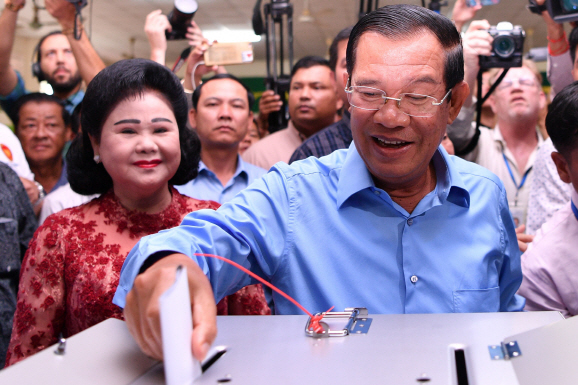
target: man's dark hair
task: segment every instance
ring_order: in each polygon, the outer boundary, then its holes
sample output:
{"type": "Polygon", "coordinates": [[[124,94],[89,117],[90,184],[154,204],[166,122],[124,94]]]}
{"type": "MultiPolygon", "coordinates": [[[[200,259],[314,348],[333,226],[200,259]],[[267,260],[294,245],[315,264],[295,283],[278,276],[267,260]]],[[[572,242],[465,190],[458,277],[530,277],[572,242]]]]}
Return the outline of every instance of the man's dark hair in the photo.
{"type": "Polygon", "coordinates": [[[329,60],[330,68],[335,72],[336,68],[338,57],[338,45],[341,41],[348,40],[352,30],[354,26],[349,26],[349,27],[342,29],[333,40],[331,45],[329,49],[329,60]]]}
{"type": "Polygon", "coordinates": [[[567,86],[560,92],[555,97],[550,106],[546,119],[546,129],[556,149],[566,160],[570,161],[570,156],[572,152],[578,148],[578,81],[567,86]]]}
{"type": "Polygon", "coordinates": [[[574,27],[576,28],[573,28],[568,39],[570,48],[570,53],[572,61],[573,65],[574,64],[576,56],[576,48],[578,48],[578,27],[574,27]]]}
{"type": "Polygon", "coordinates": [[[196,111],[198,103],[201,93],[202,86],[213,80],[224,79],[228,79],[233,80],[239,83],[247,92],[247,96],[249,111],[251,111],[254,103],[255,103],[255,99],[253,94],[250,90],[240,79],[233,75],[229,74],[218,74],[205,81],[195,89],[192,95],[192,106],[196,111]]]}
{"type": "Polygon", "coordinates": [[[68,179],[73,190],[82,195],[103,194],[112,188],[113,182],[102,163],[96,164],[93,159],[94,155],[89,136],[100,143],[103,124],[117,105],[127,99],[139,97],[150,91],[158,92],[165,98],[174,113],[179,132],[181,162],[174,176],[169,180],[169,184],[174,185],[184,184],[196,177],[200,158],[200,142],[197,136],[186,127],[188,112],[187,100],[182,86],[178,78],[166,67],[147,59],[130,59],[120,61],[106,68],[96,75],[87,88],[83,101],[81,120],[82,133],[74,139],[66,157],[68,168],[68,179]]]}
{"type": "Polygon", "coordinates": [[[64,104],[60,99],[52,95],[41,93],[31,93],[20,96],[16,101],[11,111],[11,115],[10,117],[15,127],[15,132],[17,132],[19,124],[20,116],[20,111],[24,105],[30,102],[39,103],[53,103],[57,105],[61,108],[62,118],[64,122],[65,127],[70,126],[70,115],[66,109],[65,110],[64,104]]]}
{"type": "Polygon", "coordinates": [[[310,68],[316,66],[325,66],[331,69],[329,62],[325,59],[319,56],[305,56],[295,63],[291,72],[291,80],[295,74],[298,70],[303,69],[310,68]]]}
{"type": "Polygon", "coordinates": [[[445,51],[445,59],[444,78],[447,91],[463,80],[464,76],[464,66],[463,51],[460,35],[451,21],[447,18],[425,8],[417,6],[404,4],[397,4],[382,7],[365,15],[354,27],[351,33],[347,50],[347,71],[350,77],[355,66],[356,50],[360,37],[367,32],[375,32],[391,40],[402,40],[423,35],[427,31],[437,38],[445,51]]]}

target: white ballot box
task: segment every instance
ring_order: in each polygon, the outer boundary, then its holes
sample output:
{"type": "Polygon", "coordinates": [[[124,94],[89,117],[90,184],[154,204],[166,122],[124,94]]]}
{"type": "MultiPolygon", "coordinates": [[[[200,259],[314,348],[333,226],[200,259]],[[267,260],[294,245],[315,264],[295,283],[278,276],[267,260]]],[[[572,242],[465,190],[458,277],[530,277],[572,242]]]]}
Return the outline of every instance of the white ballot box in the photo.
{"type": "MultiPolygon", "coordinates": [[[[564,320],[558,312],[522,312],[510,313],[369,315],[372,321],[367,334],[352,334],[342,337],[315,338],[304,335],[308,316],[218,316],[218,336],[214,346],[225,347],[226,352],[212,364],[194,384],[344,384],[438,384],[451,385],[542,384],[553,383],[548,381],[532,382],[535,376],[527,375],[522,379],[520,372],[530,371],[541,363],[540,370],[545,372],[542,378],[548,378],[548,360],[552,359],[549,350],[562,343],[570,344],[575,352],[578,323],[572,319],[564,320]],[[520,353],[498,360],[494,354],[500,346],[514,340],[518,342],[520,353]]],[[[121,384],[150,385],[165,384],[162,364],[144,356],[130,336],[123,321],[107,320],[67,340],[64,355],[55,354],[56,345],[0,372],[0,384],[121,384]]],[[[578,355],[573,355],[566,360],[567,365],[556,360],[556,370],[574,370],[571,364],[578,355]]]]}

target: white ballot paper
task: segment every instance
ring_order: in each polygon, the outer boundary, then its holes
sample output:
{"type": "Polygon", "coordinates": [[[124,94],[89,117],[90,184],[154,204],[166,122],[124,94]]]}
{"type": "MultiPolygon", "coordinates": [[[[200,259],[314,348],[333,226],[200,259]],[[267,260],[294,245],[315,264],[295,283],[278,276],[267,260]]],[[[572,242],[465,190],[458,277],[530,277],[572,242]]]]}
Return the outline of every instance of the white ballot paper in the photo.
{"type": "Polygon", "coordinates": [[[165,380],[167,385],[189,385],[202,374],[201,366],[198,360],[193,357],[191,349],[191,341],[193,331],[189,291],[186,268],[178,267],[175,282],[160,298],[160,317],[163,348],[165,380]]]}

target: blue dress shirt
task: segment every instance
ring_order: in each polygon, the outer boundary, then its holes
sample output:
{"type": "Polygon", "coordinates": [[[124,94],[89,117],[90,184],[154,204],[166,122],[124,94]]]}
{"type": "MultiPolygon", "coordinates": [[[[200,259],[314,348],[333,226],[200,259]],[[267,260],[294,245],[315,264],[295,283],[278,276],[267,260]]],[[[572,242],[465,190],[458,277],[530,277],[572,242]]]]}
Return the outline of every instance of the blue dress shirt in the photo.
{"type": "Polygon", "coordinates": [[[212,200],[222,204],[231,200],[238,193],[246,188],[255,180],[268,172],[264,169],[243,161],[239,155],[238,157],[237,168],[234,175],[224,187],[221,182],[213,172],[200,160],[198,176],[187,184],[174,187],[182,194],[196,199],[207,200],[212,200]]]}
{"type": "MultiPolygon", "coordinates": [[[[522,281],[519,250],[513,221],[509,212],[505,189],[497,177],[482,167],[449,155],[440,146],[433,159],[437,178],[436,188],[423,198],[411,214],[394,202],[385,191],[376,187],[353,142],[348,150],[338,150],[325,158],[311,158],[288,165],[279,162],[263,177],[216,211],[202,210],[189,214],[178,227],[142,238],[129,254],[123,266],[119,285],[113,302],[122,307],[139,269],[148,256],[161,251],[175,251],[191,256],[195,253],[212,253],[228,257],[267,279],[294,298],[312,313],[328,310],[332,305],[338,311],[348,307],[367,307],[370,314],[405,313],[521,311],[525,301],[515,294],[522,281]]],[[[216,301],[253,282],[248,276],[228,264],[212,258],[193,257],[211,281],[216,301]]],[[[275,293],[276,314],[303,314],[297,307],[275,293]]]]}

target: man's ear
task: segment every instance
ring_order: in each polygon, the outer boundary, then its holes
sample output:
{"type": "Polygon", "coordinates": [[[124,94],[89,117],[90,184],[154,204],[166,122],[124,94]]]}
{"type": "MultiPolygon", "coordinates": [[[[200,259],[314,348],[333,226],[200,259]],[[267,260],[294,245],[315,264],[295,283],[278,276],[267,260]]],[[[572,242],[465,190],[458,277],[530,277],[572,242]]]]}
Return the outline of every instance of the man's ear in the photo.
{"type": "Polygon", "coordinates": [[[559,152],[552,152],[551,157],[555,164],[559,175],[561,180],[566,183],[571,183],[570,171],[566,160],[559,152]]]}
{"type": "Polygon", "coordinates": [[[195,129],[196,129],[197,125],[196,114],[196,110],[193,108],[192,107],[189,111],[189,122],[192,128],[195,129]]]}
{"type": "MultiPolygon", "coordinates": [[[[343,84],[347,85],[348,83],[349,76],[347,72],[346,72],[344,73],[343,74],[343,84]]],[[[350,83],[349,85],[351,85],[350,83]]]]}
{"type": "Polygon", "coordinates": [[[448,119],[447,124],[451,124],[455,119],[458,115],[464,103],[470,92],[469,85],[464,81],[459,82],[461,83],[456,84],[453,88],[451,92],[451,98],[450,102],[448,119]]]}

